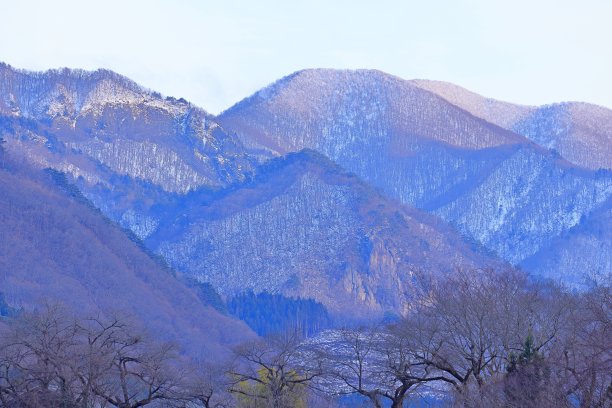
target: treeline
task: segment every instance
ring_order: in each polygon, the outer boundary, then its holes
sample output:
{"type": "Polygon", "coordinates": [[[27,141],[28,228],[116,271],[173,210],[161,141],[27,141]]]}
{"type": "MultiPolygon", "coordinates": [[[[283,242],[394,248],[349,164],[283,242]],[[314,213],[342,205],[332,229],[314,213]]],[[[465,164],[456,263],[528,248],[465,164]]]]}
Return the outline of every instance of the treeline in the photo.
{"type": "Polygon", "coordinates": [[[265,292],[255,294],[250,291],[234,297],[228,301],[227,308],[230,314],[244,321],[260,336],[267,336],[288,333],[294,333],[301,337],[309,337],[331,326],[331,320],[326,309],[322,304],[311,299],[289,298],[279,294],[272,294],[265,292]]]}
{"type": "Polygon", "coordinates": [[[438,396],[448,405],[459,407],[551,408],[574,407],[608,408],[612,403],[612,295],[609,287],[594,287],[589,292],[573,293],[551,283],[530,281],[522,272],[512,271],[475,270],[455,272],[439,279],[423,276],[418,279],[421,291],[408,315],[390,325],[364,329],[329,330],[300,343],[285,339],[250,344],[237,351],[242,366],[230,374],[240,382],[239,392],[250,399],[249,407],[279,407],[306,406],[312,396],[320,397],[312,406],[322,406],[322,396],[358,395],[375,407],[403,408],[409,399],[438,396]]]}
{"type": "MultiPolygon", "coordinates": [[[[155,341],[136,326],[123,319],[99,317],[76,319],[51,306],[36,313],[20,311],[0,320],[0,407],[129,407],[148,406],[171,407],[229,407],[254,408],[337,407],[341,396],[357,396],[370,406],[401,408],[410,400],[439,396],[447,405],[459,407],[550,408],[555,407],[608,408],[612,402],[612,294],[609,287],[594,287],[589,292],[573,293],[551,284],[530,281],[520,271],[455,271],[439,280],[421,276],[417,281],[421,292],[407,315],[389,325],[359,329],[326,330],[313,337],[303,339],[295,333],[258,339],[235,348],[230,360],[198,362],[189,356],[182,356],[172,345],[155,341]]],[[[285,302],[268,294],[265,298],[279,308],[285,302]]],[[[249,295],[254,305],[258,296],[249,295]]]]}
{"type": "Polygon", "coordinates": [[[96,316],[77,319],[56,304],[34,312],[20,312],[12,317],[0,319],[0,408],[82,408],[107,407],[132,408],[148,406],[169,407],[205,407],[220,406],[209,404],[213,391],[208,381],[211,369],[203,369],[203,365],[183,359],[174,345],[154,339],[135,323],[126,318],[96,316]]]}
{"type": "Polygon", "coordinates": [[[224,301],[210,283],[198,281],[180,274],[179,278],[188,286],[193,289],[202,302],[225,314],[233,316],[245,322],[257,335],[265,337],[290,333],[301,338],[310,337],[333,326],[333,322],[324,305],[312,299],[294,298],[284,296],[280,294],[271,294],[267,292],[263,292],[256,294],[251,291],[244,292],[224,301]]]}

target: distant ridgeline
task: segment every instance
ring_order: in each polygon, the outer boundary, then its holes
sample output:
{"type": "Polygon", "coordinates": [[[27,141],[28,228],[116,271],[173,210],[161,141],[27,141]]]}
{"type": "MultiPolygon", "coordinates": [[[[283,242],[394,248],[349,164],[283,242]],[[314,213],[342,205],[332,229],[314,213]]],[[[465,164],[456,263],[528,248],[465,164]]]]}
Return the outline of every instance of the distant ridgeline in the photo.
{"type": "Polygon", "coordinates": [[[331,326],[331,320],[325,307],[321,304],[311,299],[291,298],[278,294],[272,294],[265,292],[255,294],[251,290],[235,297],[228,301],[227,306],[229,313],[244,321],[260,336],[288,333],[296,333],[302,336],[311,336],[331,326]]]}

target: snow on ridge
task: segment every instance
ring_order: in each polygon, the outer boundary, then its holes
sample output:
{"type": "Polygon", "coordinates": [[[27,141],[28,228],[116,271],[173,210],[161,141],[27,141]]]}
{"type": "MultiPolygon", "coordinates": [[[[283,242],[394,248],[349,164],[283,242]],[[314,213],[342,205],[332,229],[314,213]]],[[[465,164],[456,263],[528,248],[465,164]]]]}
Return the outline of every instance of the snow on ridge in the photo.
{"type": "Polygon", "coordinates": [[[17,107],[16,115],[33,116],[47,115],[52,117],[61,116],[69,116],[73,118],[79,113],[96,112],[101,112],[104,105],[115,104],[128,104],[132,106],[140,105],[163,110],[174,116],[178,116],[185,113],[189,108],[194,108],[191,104],[181,99],[165,98],[159,93],[146,88],[126,77],[107,69],[100,69],[93,71],[78,69],[61,68],[44,71],[32,71],[14,68],[7,64],[0,63],[0,80],[4,82],[0,86],[9,96],[16,92],[23,95],[18,99],[22,102],[17,107]]]}
{"type": "Polygon", "coordinates": [[[174,116],[178,116],[184,114],[190,106],[186,103],[173,103],[155,96],[146,92],[137,91],[129,87],[125,87],[124,84],[108,79],[103,79],[97,83],[93,90],[89,92],[81,109],[81,113],[86,113],[90,112],[101,113],[103,109],[106,105],[126,105],[137,106],[142,105],[163,110],[174,116]]]}
{"type": "Polygon", "coordinates": [[[146,180],[161,187],[167,191],[181,193],[185,193],[202,185],[216,185],[215,181],[195,169],[178,154],[172,150],[151,142],[138,142],[127,139],[117,139],[111,143],[107,142],[95,141],[77,143],[73,142],[67,144],[68,147],[84,153],[107,166],[115,172],[139,179],[146,180]],[[138,156],[141,160],[132,160],[138,156]]]}
{"type": "Polygon", "coordinates": [[[510,128],[512,124],[524,118],[533,111],[537,107],[527,105],[515,104],[486,97],[452,83],[441,81],[417,79],[409,81],[419,88],[433,93],[439,96],[460,108],[465,110],[474,115],[505,128],[510,128]]]}
{"type": "Polygon", "coordinates": [[[297,72],[278,81],[220,115],[222,123],[227,120],[229,128],[234,121],[239,125],[260,127],[250,131],[254,134],[261,134],[275,145],[289,144],[291,148],[321,148],[323,144],[334,146],[330,154],[345,151],[341,144],[354,143],[358,140],[374,138],[379,141],[391,137],[396,145],[402,147],[412,139],[401,137],[402,133],[424,139],[432,139],[467,148],[478,148],[527,142],[524,138],[506,131],[494,131],[482,120],[475,120],[463,110],[433,93],[422,89],[409,81],[375,70],[350,70],[310,69],[297,72]],[[267,127],[261,128],[261,122],[267,122],[267,127]]]}

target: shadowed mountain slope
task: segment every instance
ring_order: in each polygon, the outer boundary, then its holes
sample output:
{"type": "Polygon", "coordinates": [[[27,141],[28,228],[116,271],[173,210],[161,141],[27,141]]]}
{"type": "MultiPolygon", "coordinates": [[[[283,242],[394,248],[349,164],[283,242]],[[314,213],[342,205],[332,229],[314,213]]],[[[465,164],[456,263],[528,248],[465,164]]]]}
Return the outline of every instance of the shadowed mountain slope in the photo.
{"type": "Polygon", "coordinates": [[[0,172],[0,291],[8,304],[15,309],[36,307],[46,302],[61,302],[78,314],[117,313],[130,315],[140,324],[148,328],[156,338],[178,342],[192,356],[205,357],[211,353],[226,354],[228,346],[255,335],[243,324],[221,314],[212,308],[203,304],[194,293],[175,278],[167,268],[143,251],[139,245],[89,204],[77,190],[67,183],[59,172],[42,172],[7,160],[0,151],[3,163],[0,172]]]}
{"type": "Polygon", "coordinates": [[[553,278],[558,275],[564,276],[566,281],[576,285],[609,284],[612,280],[612,203],[609,198],[607,203],[589,215],[581,219],[580,223],[557,238],[553,240],[545,247],[521,263],[522,267],[533,272],[539,276],[553,278]]]}
{"type": "MultiPolygon", "coordinates": [[[[84,72],[68,70],[30,73],[5,68],[5,90],[9,95],[0,124],[10,152],[42,167],[52,167],[67,173],[69,182],[108,217],[132,231],[153,251],[163,256],[177,270],[211,284],[224,296],[230,297],[248,289],[318,299],[336,314],[370,316],[387,311],[402,313],[408,308],[412,290],[410,276],[416,268],[437,273],[451,272],[455,267],[479,267],[498,262],[437,218],[387,199],[313,150],[258,165],[267,154],[243,147],[239,140],[231,137],[209,116],[184,102],[160,97],[109,71],[84,72]],[[200,163],[223,162],[231,172],[212,172],[200,163]],[[196,115],[205,122],[194,121],[184,132],[183,121],[196,115]],[[218,150],[205,150],[208,146],[221,146],[218,150]]],[[[508,133],[490,143],[503,145],[516,136],[508,133]]],[[[484,121],[477,125],[484,129],[492,126],[484,121]]]]}

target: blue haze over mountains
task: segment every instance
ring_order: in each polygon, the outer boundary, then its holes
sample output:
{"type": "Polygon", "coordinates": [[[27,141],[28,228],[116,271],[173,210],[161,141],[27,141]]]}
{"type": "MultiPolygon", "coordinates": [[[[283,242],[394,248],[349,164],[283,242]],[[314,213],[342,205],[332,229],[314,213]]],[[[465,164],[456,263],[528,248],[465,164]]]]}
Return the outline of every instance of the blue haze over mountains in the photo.
{"type": "Polygon", "coordinates": [[[406,81],[378,71],[305,70],[287,76],[215,117],[181,99],[160,96],[113,72],[64,70],[35,73],[0,65],[0,127],[8,156],[37,168],[50,168],[60,172],[107,218],[134,234],[146,250],[162,257],[179,275],[210,284],[225,300],[246,291],[278,293],[290,297],[314,298],[335,315],[369,318],[389,312],[400,314],[409,308],[415,272],[450,273],[457,268],[519,266],[536,275],[581,285],[585,278],[607,280],[612,270],[611,207],[612,177],[612,111],[585,103],[569,103],[540,107],[519,106],[487,99],[450,84],[428,81],[406,81]]]}

